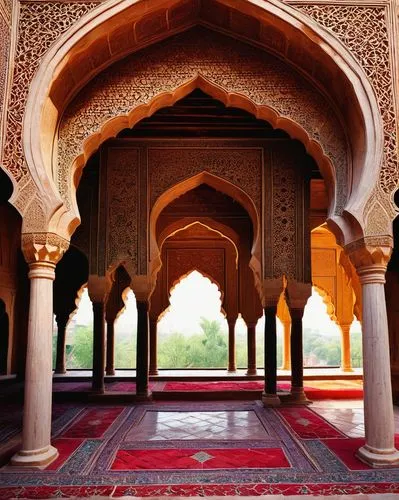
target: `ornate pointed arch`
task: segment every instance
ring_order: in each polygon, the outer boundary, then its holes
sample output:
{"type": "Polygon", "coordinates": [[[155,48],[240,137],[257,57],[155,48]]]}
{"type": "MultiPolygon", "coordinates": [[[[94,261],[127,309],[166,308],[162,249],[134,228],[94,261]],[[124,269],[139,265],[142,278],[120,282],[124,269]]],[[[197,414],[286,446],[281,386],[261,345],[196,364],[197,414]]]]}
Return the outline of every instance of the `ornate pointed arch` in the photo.
{"type": "Polygon", "coordinates": [[[259,214],[253,201],[248,194],[239,187],[228,181],[206,171],[200,173],[176,184],[167,190],[157,199],[152,208],[150,215],[149,225],[150,249],[150,274],[154,282],[157,274],[162,264],[160,256],[161,254],[160,250],[161,244],[158,240],[156,234],[156,223],[163,209],[167,207],[170,203],[182,195],[202,184],[205,184],[229,196],[241,204],[248,214],[251,220],[253,227],[254,236],[252,248],[252,258],[250,264],[258,281],[262,280],[261,271],[260,230],[259,214]]]}
{"type": "MultiPolygon", "coordinates": [[[[43,204],[45,213],[41,215],[43,229],[50,230],[69,238],[78,221],[77,214],[59,191],[53,176],[57,147],[57,132],[61,116],[70,100],[90,79],[115,61],[154,42],[182,31],[195,24],[210,26],[268,50],[294,65],[314,83],[332,104],[349,139],[349,147],[346,152],[349,169],[345,182],[349,187],[347,195],[341,204],[336,203],[337,190],[333,178],[326,178],[331,198],[329,222],[344,244],[363,236],[365,206],[377,184],[383,158],[383,134],[380,114],[373,90],[364,72],[351,52],[327,30],[291,6],[276,0],[237,0],[234,4],[229,0],[155,0],[151,3],[138,0],[115,0],[101,5],[72,26],[48,51],[31,85],[24,121],[24,147],[27,168],[33,178],[38,194],[33,198],[43,204]]],[[[93,146],[97,147],[105,137],[117,133],[118,127],[110,120],[101,132],[97,128],[86,142],[81,153],[84,161],[93,146]]],[[[304,129],[294,136],[302,140],[313,155],[312,149],[326,149],[322,141],[312,144],[311,134],[304,129]]],[[[22,189],[15,192],[13,203],[21,209],[21,196],[27,196],[22,189]]],[[[277,114],[275,124],[286,130],[285,118],[277,114]]],[[[129,125],[129,116],[124,114],[124,123],[129,125]]],[[[147,111],[141,110],[145,115],[154,103],[148,103],[147,111]]],[[[29,230],[29,221],[26,221],[24,231],[29,230]]]]}

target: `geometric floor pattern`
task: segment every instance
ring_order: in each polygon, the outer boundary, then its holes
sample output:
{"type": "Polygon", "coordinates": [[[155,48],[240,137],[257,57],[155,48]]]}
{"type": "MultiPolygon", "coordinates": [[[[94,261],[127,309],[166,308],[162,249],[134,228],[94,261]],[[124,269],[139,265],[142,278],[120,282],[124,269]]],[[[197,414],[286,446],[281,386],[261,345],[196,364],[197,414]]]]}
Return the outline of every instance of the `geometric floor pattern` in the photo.
{"type": "Polygon", "coordinates": [[[362,443],[362,437],[351,438],[309,408],[266,409],[258,402],[212,402],[156,403],[111,406],[55,405],[53,428],[53,440],[60,453],[60,457],[45,470],[20,470],[6,466],[0,469],[0,498],[53,498],[59,496],[185,496],[295,494],[348,494],[399,493],[399,468],[374,470],[367,467],[355,457],[355,451],[362,443]]]}

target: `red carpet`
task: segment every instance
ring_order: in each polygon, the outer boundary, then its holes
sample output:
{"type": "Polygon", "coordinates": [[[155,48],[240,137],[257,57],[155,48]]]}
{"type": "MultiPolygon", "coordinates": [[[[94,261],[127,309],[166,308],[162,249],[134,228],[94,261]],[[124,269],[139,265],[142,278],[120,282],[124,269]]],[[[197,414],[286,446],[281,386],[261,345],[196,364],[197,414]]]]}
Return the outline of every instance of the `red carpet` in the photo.
{"type": "Polygon", "coordinates": [[[291,467],[282,449],[276,448],[258,449],[253,449],[175,449],[167,450],[163,449],[155,450],[119,450],[112,465],[112,470],[174,470],[197,469],[234,469],[257,468],[284,468],[291,467]]]}
{"type": "Polygon", "coordinates": [[[61,437],[68,438],[84,438],[88,439],[93,438],[98,438],[102,437],[109,427],[119,415],[124,408],[105,408],[86,410],[83,415],[68,429],[62,433],[61,437]]]}
{"type": "Polygon", "coordinates": [[[305,439],[315,439],[338,438],[345,438],[347,437],[321,417],[309,409],[301,407],[297,407],[295,408],[281,408],[277,410],[284,420],[299,437],[305,439]]]}
{"type": "MultiPolygon", "coordinates": [[[[362,438],[350,438],[346,439],[330,439],[323,442],[329,447],[331,451],[335,453],[346,466],[351,470],[357,471],[358,470],[369,470],[372,468],[362,462],[356,457],[356,453],[359,448],[364,445],[366,439],[362,438]]],[[[395,434],[395,446],[398,450],[399,444],[399,434],[395,434]]]]}
{"type": "MultiPolygon", "coordinates": [[[[207,392],[252,391],[264,391],[264,381],[227,381],[219,382],[167,382],[164,387],[163,391],[168,392],[207,392]]],[[[360,385],[358,388],[354,382],[354,387],[349,387],[339,388],[340,381],[325,381],[324,384],[320,382],[315,382],[319,385],[324,385],[327,387],[323,388],[312,386],[305,386],[305,391],[309,399],[313,400],[332,399],[363,399],[363,391],[360,385]]],[[[278,383],[278,391],[290,391],[291,386],[290,383],[278,383]]]]}

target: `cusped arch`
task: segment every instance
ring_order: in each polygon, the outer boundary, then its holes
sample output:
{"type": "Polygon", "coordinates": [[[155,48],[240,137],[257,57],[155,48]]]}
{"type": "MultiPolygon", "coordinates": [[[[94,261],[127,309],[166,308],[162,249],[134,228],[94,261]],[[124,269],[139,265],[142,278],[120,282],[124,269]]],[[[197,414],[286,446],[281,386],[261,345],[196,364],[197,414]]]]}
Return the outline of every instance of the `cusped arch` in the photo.
{"type": "MultiPolygon", "coordinates": [[[[352,154],[348,183],[350,191],[345,203],[338,212],[330,211],[330,223],[344,244],[360,236],[364,225],[363,212],[366,203],[377,183],[383,157],[383,136],[381,118],[373,90],[363,70],[351,52],[327,30],[291,6],[279,1],[239,0],[232,5],[230,0],[207,0],[205,9],[201,2],[193,0],[179,0],[143,2],[136,0],[116,0],[102,4],[73,25],[51,48],[43,59],[30,88],[24,121],[23,134],[24,150],[28,168],[46,205],[46,213],[50,229],[68,237],[76,228],[77,218],[54,182],[54,153],[57,149],[57,132],[61,116],[71,99],[90,79],[115,61],[153,42],[183,30],[194,24],[213,25],[257,45],[261,45],[295,65],[321,88],[337,107],[348,135],[352,154]],[[262,41],[251,38],[252,30],[238,34],[233,29],[241,15],[257,30],[269,33],[262,41]],[[223,25],[226,12],[230,12],[228,25],[223,25]],[[317,70],[323,66],[323,73],[317,70]]],[[[98,129],[83,149],[83,157],[90,151],[90,143],[98,146],[98,129]]],[[[115,134],[114,124],[109,122],[100,135],[115,134]]],[[[276,117],[275,125],[286,128],[276,117]]],[[[334,187],[329,183],[329,191],[334,193],[334,187]]],[[[13,199],[14,204],[18,196],[17,192],[13,199]]],[[[125,115],[125,124],[130,122],[125,115]]],[[[306,141],[306,134],[301,140],[306,141]]]]}
{"type": "Polygon", "coordinates": [[[166,227],[159,235],[157,238],[158,246],[161,251],[163,245],[167,239],[193,226],[198,225],[203,227],[215,233],[229,241],[235,249],[236,258],[236,262],[238,266],[239,242],[239,238],[236,232],[228,226],[208,217],[201,217],[201,220],[195,220],[191,217],[183,217],[183,218],[173,222],[166,227]]]}
{"type": "Polygon", "coordinates": [[[334,301],[329,291],[328,291],[324,288],[316,283],[313,283],[313,287],[322,299],[324,304],[326,307],[326,311],[331,320],[335,323],[337,323],[337,317],[336,317],[334,301]]]}
{"type": "Polygon", "coordinates": [[[191,274],[196,271],[203,277],[207,279],[216,286],[220,294],[221,312],[226,317],[226,313],[223,308],[223,304],[225,292],[221,286],[216,279],[215,279],[208,273],[195,266],[190,269],[177,278],[171,285],[168,291],[168,297],[169,305],[158,315],[157,321],[160,321],[170,309],[170,298],[172,293],[176,286],[180,284],[182,280],[186,278],[191,274]]]}
{"type": "Polygon", "coordinates": [[[176,184],[167,190],[157,199],[152,208],[149,221],[150,253],[150,274],[154,283],[157,274],[162,264],[160,247],[157,239],[156,230],[157,221],[162,211],[173,201],[184,194],[203,184],[205,184],[229,196],[242,205],[247,212],[252,222],[254,235],[250,265],[255,274],[255,279],[259,281],[262,279],[261,272],[260,226],[260,221],[257,209],[253,201],[248,194],[239,187],[228,181],[212,174],[206,171],[200,173],[176,184]]]}

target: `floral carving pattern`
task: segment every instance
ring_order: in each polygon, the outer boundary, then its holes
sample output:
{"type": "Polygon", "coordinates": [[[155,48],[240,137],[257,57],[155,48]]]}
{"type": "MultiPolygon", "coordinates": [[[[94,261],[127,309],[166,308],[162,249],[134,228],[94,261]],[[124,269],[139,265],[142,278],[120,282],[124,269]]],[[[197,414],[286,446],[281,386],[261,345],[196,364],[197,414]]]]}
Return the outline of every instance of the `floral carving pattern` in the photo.
{"type": "Polygon", "coordinates": [[[93,2],[89,3],[69,2],[27,2],[20,4],[19,34],[14,65],[14,71],[10,102],[8,109],[6,142],[4,150],[4,166],[13,176],[17,182],[28,175],[27,167],[25,163],[22,147],[22,125],[24,111],[30,84],[44,54],[59,36],[63,33],[75,22],[99,4],[93,2]]]}
{"type": "MultiPolygon", "coordinates": [[[[295,278],[297,274],[296,265],[297,244],[296,243],[297,222],[296,203],[296,177],[294,168],[288,168],[286,161],[275,161],[272,166],[273,184],[273,222],[272,227],[273,259],[273,277],[279,277],[285,275],[291,278],[295,278]]],[[[292,158],[288,158],[289,162],[292,163],[292,158]]]]}
{"type": "Polygon", "coordinates": [[[372,6],[322,5],[296,5],[296,7],[313,18],[320,24],[328,29],[343,42],[347,45],[364,69],[375,90],[384,125],[385,145],[384,143],[385,161],[380,176],[380,184],[383,191],[388,195],[397,188],[399,181],[396,128],[396,121],[393,94],[392,72],[390,60],[390,51],[385,6],[372,6]]]}
{"type": "Polygon", "coordinates": [[[139,149],[129,148],[109,148],[107,166],[107,226],[108,230],[107,247],[107,266],[114,265],[120,261],[129,260],[135,271],[137,270],[138,250],[138,215],[139,149]]]}
{"type": "Polygon", "coordinates": [[[204,171],[225,179],[246,192],[254,202],[260,211],[261,205],[262,167],[262,149],[230,148],[192,148],[188,149],[178,148],[165,148],[149,149],[148,153],[151,196],[151,207],[158,197],[168,189],[180,182],[204,171]]]}
{"type": "Polygon", "coordinates": [[[336,170],[340,201],[337,205],[342,207],[346,199],[346,140],[340,132],[341,128],[333,110],[323,96],[319,93],[301,76],[280,60],[262,51],[207,30],[200,30],[174,37],[131,56],[113,65],[92,80],[74,100],[66,111],[60,126],[58,182],[59,191],[65,202],[70,205],[69,195],[72,163],[83,152],[83,142],[91,135],[99,132],[106,121],[115,117],[128,115],[133,109],[150,103],[156,96],[173,91],[200,75],[216,85],[221,86],[228,92],[235,92],[247,98],[258,105],[271,107],[280,115],[296,122],[306,130],[312,139],[320,142],[336,170]]]}
{"type": "Polygon", "coordinates": [[[7,22],[3,17],[0,10],[0,161],[2,157],[2,141],[3,133],[5,126],[3,122],[3,116],[5,104],[7,84],[8,63],[9,59],[10,41],[10,28],[7,22]]]}

